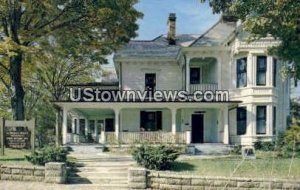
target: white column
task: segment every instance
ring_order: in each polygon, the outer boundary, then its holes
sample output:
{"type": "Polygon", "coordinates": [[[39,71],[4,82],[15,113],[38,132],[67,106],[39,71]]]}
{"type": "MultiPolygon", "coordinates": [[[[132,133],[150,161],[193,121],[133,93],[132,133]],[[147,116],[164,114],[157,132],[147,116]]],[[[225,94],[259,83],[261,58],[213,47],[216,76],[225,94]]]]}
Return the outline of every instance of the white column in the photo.
{"type": "Polygon", "coordinates": [[[115,136],[118,141],[119,139],[119,135],[120,131],[119,126],[119,114],[120,110],[118,109],[116,109],[114,110],[115,114],[115,136]]]}
{"type": "Polygon", "coordinates": [[[63,118],[62,133],[62,137],[63,145],[67,143],[67,117],[68,109],[65,107],[63,107],[63,118]]]}
{"type": "Polygon", "coordinates": [[[172,108],[171,110],[171,114],[172,120],[171,118],[172,122],[172,134],[175,135],[176,135],[176,110],[177,112],[176,108],[172,108]]]}
{"type": "Polygon", "coordinates": [[[186,91],[189,92],[190,92],[190,61],[189,57],[186,61],[186,91]]]}
{"type": "Polygon", "coordinates": [[[88,120],[89,119],[85,118],[85,134],[87,137],[88,133],[88,126],[89,128],[88,124],[88,120]]]}
{"type": "Polygon", "coordinates": [[[76,123],[75,125],[76,119],[75,121],[76,118],[72,116],[72,133],[75,134],[76,129],[75,127],[76,123]]]}
{"type": "Polygon", "coordinates": [[[78,117],[76,117],[77,121],[77,126],[76,124],[77,130],[76,128],[77,134],[80,134],[80,118],[78,117]]]}
{"type": "Polygon", "coordinates": [[[253,60],[253,54],[251,53],[249,53],[247,57],[247,86],[250,87],[254,86],[256,84],[254,80],[254,72],[255,74],[253,66],[254,65],[253,60]]]}
{"type": "Polygon", "coordinates": [[[273,105],[267,105],[267,111],[266,115],[267,119],[266,124],[266,134],[272,136],[273,134],[273,105]]]}
{"type": "Polygon", "coordinates": [[[272,76],[273,72],[272,67],[273,69],[272,64],[272,58],[271,56],[267,56],[267,63],[266,68],[267,66],[266,77],[266,86],[272,86],[272,76]]]}
{"type": "Polygon", "coordinates": [[[223,136],[224,134],[223,143],[225,144],[229,144],[229,130],[228,115],[228,107],[225,107],[223,110],[224,127],[224,132],[223,136]]]}

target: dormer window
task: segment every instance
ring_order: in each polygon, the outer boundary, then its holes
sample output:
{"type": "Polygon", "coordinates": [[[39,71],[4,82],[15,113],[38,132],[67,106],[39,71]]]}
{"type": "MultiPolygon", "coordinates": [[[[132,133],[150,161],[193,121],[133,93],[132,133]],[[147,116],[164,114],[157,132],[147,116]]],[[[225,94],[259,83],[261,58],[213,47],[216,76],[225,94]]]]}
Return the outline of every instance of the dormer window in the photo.
{"type": "Polygon", "coordinates": [[[267,62],[267,57],[265,56],[257,56],[257,78],[256,82],[257,86],[265,86],[266,84],[266,78],[267,62]]]}
{"type": "Polygon", "coordinates": [[[248,86],[247,85],[247,59],[246,57],[244,58],[237,59],[237,88],[244,87],[248,86]]]}

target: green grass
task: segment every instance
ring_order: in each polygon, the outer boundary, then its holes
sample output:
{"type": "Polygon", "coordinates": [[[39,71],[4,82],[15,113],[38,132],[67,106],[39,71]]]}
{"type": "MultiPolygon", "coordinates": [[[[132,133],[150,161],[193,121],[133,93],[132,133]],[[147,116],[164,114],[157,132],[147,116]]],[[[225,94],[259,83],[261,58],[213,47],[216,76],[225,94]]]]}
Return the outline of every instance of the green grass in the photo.
{"type": "Polygon", "coordinates": [[[232,156],[223,158],[201,159],[184,160],[176,162],[173,166],[172,170],[178,172],[186,172],[190,174],[193,174],[205,176],[223,176],[227,177],[231,176],[236,177],[241,177],[264,178],[279,178],[300,179],[300,158],[295,158],[292,163],[291,171],[289,171],[291,163],[291,159],[277,158],[275,156],[274,160],[271,153],[257,153],[257,159],[253,160],[244,160],[239,156],[232,156]]]}
{"type": "Polygon", "coordinates": [[[17,164],[20,165],[30,165],[32,164],[27,161],[26,162],[25,155],[31,154],[31,150],[23,149],[14,149],[7,148],[4,152],[4,156],[0,156],[0,164],[11,165],[17,164]]]}

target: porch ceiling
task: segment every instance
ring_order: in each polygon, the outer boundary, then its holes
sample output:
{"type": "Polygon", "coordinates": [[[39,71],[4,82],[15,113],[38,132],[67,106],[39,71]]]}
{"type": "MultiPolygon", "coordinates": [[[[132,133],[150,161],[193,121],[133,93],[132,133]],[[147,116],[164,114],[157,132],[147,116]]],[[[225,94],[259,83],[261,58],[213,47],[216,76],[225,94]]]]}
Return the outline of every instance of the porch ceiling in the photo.
{"type": "Polygon", "coordinates": [[[107,109],[91,108],[74,108],[73,111],[74,111],[85,116],[92,116],[107,115],[114,115],[114,111],[111,109],[107,109]]]}

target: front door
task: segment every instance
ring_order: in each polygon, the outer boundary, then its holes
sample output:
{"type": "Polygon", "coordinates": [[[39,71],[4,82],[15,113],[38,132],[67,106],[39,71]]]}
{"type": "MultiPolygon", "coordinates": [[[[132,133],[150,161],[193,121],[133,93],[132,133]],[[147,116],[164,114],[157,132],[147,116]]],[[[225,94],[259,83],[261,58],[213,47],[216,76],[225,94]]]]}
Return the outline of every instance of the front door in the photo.
{"type": "Polygon", "coordinates": [[[204,125],[203,114],[193,114],[192,117],[192,143],[203,143],[204,141],[204,125]]]}

